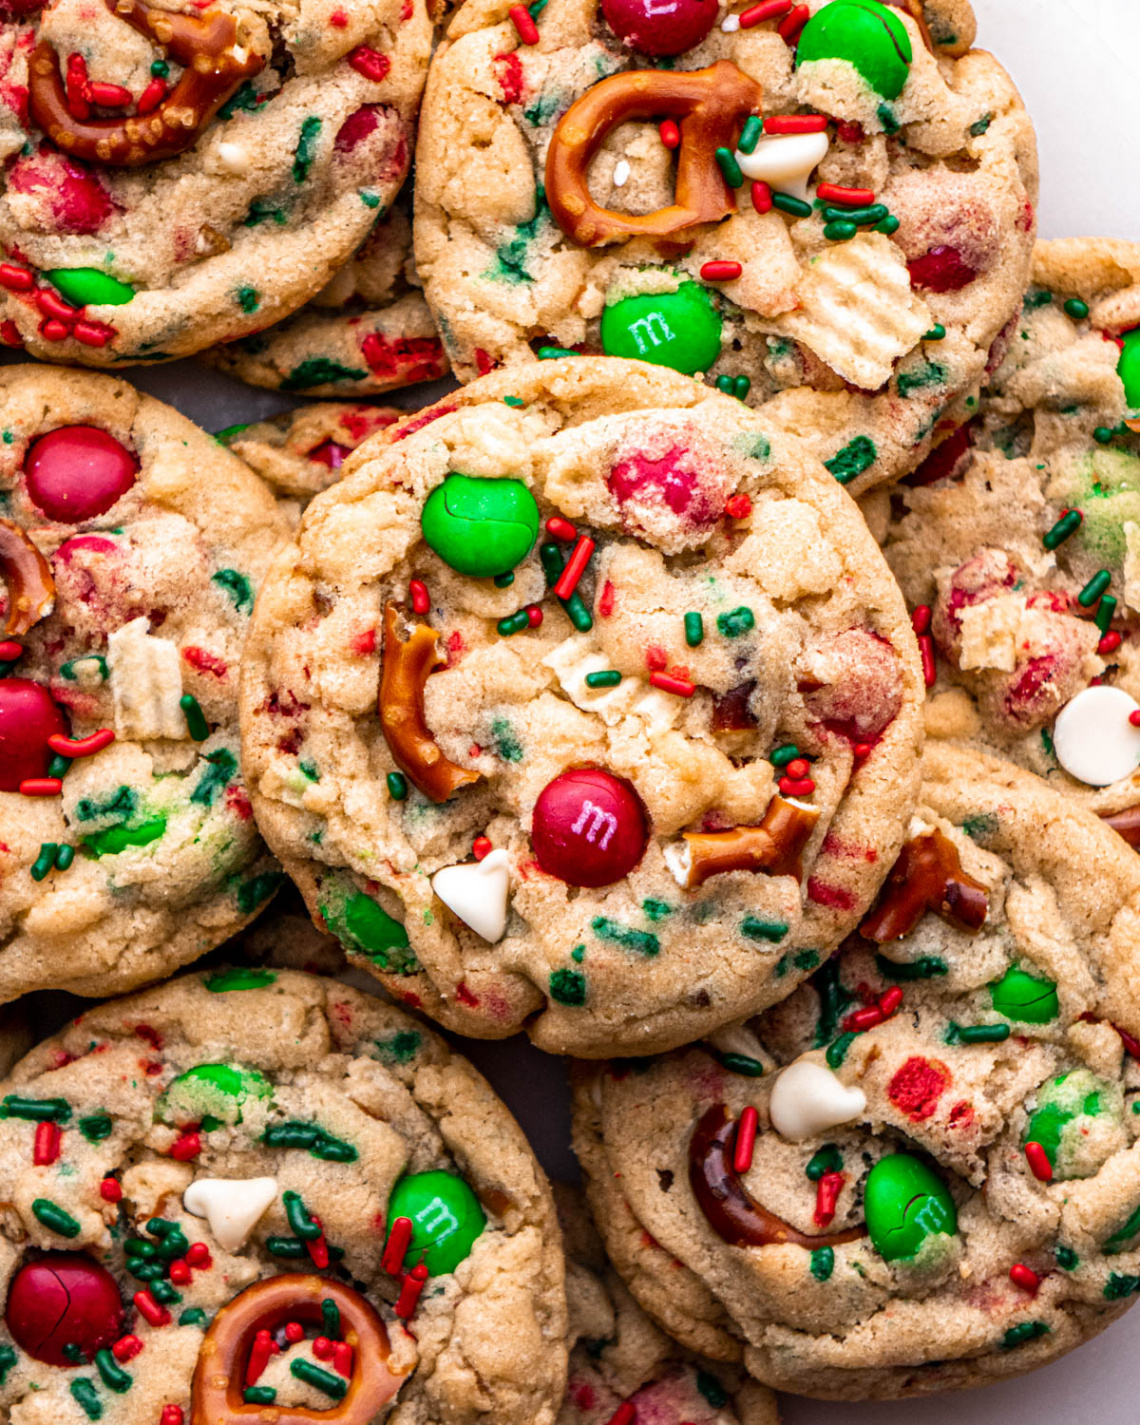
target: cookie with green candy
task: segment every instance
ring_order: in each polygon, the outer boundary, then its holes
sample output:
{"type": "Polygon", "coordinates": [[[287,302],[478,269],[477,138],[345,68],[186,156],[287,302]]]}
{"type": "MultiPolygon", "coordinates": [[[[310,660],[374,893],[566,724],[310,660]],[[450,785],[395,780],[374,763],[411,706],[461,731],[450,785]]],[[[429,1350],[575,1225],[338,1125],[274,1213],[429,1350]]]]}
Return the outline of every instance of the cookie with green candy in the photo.
{"type": "Polygon", "coordinates": [[[247,1412],[305,1410],[335,1421],[428,1414],[471,1425],[489,1418],[515,1425],[553,1418],[565,1390],[567,1328],[562,1247],[549,1188],[517,1125],[482,1077],[439,1038],[389,1004],[325,978],[237,965],[177,979],[133,997],[105,1002],[19,1060],[0,1087],[0,1188],[13,1206],[5,1237],[2,1400],[17,1413],[30,1404],[90,1420],[131,1421],[179,1409],[188,1419],[216,1418],[230,1396],[247,1412]]]}
{"type": "Polygon", "coordinates": [[[0,840],[7,849],[0,893],[0,1002],[49,986],[99,996],[131,988],[193,961],[242,928],[270,899],[284,879],[257,833],[241,773],[237,701],[240,655],[256,591],[289,526],[270,489],[249,468],[173,409],[108,376],[18,364],[0,372],[0,482],[6,506],[0,550],[8,596],[0,655],[0,840]]]}
{"type": "Polygon", "coordinates": [[[837,480],[859,493],[909,472],[925,456],[946,414],[965,411],[1024,290],[1034,233],[1037,173],[1033,131],[1015,89],[996,59],[972,48],[975,20],[966,0],[881,5],[877,0],[823,0],[782,8],[733,4],[719,17],[696,0],[656,7],[645,0],[549,1],[523,35],[491,8],[454,16],[434,59],[421,120],[415,229],[417,271],[458,379],[571,351],[640,360],[693,375],[754,406],[768,404],[775,419],[807,441],[837,480]]]}
{"type": "Polygon", "coordinates": [[[670,1047],[788,993],[855,924],[893,858],[914,789],[921,677],[909,624],[857,510],[813,457],[746,406],[676,372],[616,359],[570,358],[497,372],[376,434],[351,457],[342,480],[311,503],[259,600],[245,661],[245,750],[260,822],[318,924],[395,994],[458,1031],[492,1039],[525,1029],[545,1049],[591,1055],[670,1047]]]}
{"type": "Polygon", "coordinates": [[[829,1399],[892,1398],[976,1386],[1013,1376],[1056,1358],[1112,1322],[1136,1295],[1140,1278],[1140,1004],[1133,973],[1135,927],[1140,909],[1140,862],[1100,820],[1012,763],[936,741],[923,754],[924,782],[908,838],[873,909],[835,955],[780,1004],[685,1051],[641,1064],[580,1069],[575,1100],[575,1140],[596,1221],[615,1266],[642,1307],[677,1340],[718,1360],[736,1362],[768,1386],[829,1399]]]}
{"type": "Polygon", "coordinates": [[[1005,754],[1104,816],[1134,841],[1140,836],[1140,814],[1134,773],[1140,761],[1140,581],[1140,244],[1089,238],[1039,243],[1022,315],[970,418],[961,426],[948,423],[932,456],[892,494],[891,510],[875,495],[864,506],[925,635],[933,678],[927,711],[927,733],[976,743],[1005,754]]]}

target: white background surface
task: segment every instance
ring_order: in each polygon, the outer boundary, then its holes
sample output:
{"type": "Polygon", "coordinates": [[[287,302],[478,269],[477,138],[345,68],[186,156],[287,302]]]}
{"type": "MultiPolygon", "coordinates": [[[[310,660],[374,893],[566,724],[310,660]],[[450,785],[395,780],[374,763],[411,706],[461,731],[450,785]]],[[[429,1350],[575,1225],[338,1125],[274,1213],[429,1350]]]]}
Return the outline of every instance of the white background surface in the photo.
{"type": "MultiPolygon", "coordinates": [[[[1140,240],[1140,0],[975,0],[981,46],[992,50],[1011,71],[1037,124],[1042,162],[1041,236],[1052,237],[1098,234],[1140,240]]],[[[1070,1357],[1035,1374],[983,1390],[919,1401],[853,1406],[784,1399],[785,1425],[999,1425],[1136,1425],[1140,1420],[1140,1305],[1112,1329],[1070,1357]]],[[[569,1112],[563,1065],[517,1040],[498,1044],[465,1042],[463,1049],[494,1082],[526,1128],[551,1176],[572,1181],[576,1171],[569,1149],[569,1112]]],[[[296,403],[271,393],[256,391],[185,362],[139,374],[137,384],[173,404],[210,431],[262,417],[296,403]]],[[[396,395],[392,403],[415,408],[440,385],[396,395]]]]}

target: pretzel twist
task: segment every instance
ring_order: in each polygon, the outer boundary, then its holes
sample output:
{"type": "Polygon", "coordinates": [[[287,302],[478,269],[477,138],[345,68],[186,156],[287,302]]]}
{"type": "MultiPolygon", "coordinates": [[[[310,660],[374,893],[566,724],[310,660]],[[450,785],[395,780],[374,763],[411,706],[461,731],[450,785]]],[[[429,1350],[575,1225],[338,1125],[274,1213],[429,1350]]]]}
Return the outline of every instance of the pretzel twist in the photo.
{"type": "Polygon", "coordinates": [[[0,577],[7,588],[7,619],[0,633],[6,638],[20,637],[29,632],[32,627],[51,613],[54,606],[55,586],[48,561],[19,526],[6,519],[0,519],[0,577]]]}
{"type": "Polygon", "coordinates": [[[243,82],[257,74],[265,65],[265,57],[237,46],[237,26],[233,17],[213,9],[198,17],[152,9],[142,0],[103,0],[109,10],[160,47],[185,68],[183,74],[163,101],[149,113],[121,118],[77,119],[70,111],[57,53],[51,42],[42,39],[32,54],[29,69],[29,111],[35,122],[59,148],[75,158],[132,168],[172,157],[192,147],[202,129],[243,82]]]}
{"type": "Polygon", "coordinates": [[[717,147],[733,147],[746,117],[762,107],[763,88],[730,61],[722,59],[706,69],[696,71],[634,70],[611,76],[586,91],[561,118],[550,141],[545,174],[545,191],[552,214],[566,235],[584,247],[597,247],[636,236],[671,237],[700,224],[717,222],[736,210],[735,196],[716,163],[717,147]],[[632,119],[659,119],[665,115],[679,119],[681,142],[678,151],[674,204],[639,217],[602,208],[590,196],[587,182],[589,165],[613,127],[632,119]]]}
{"type": "Polygon", "coordinates": [[[389,1368],[390,1344],[384,1323],[369,1302],[352,1288],[321,1276],[291,1273],[262,1280],[237,1295],[216,1314],[202,1342],[192,1388],[191,1425],[249,1425],[265,1418],[268,1408],[275,1425],[367,1425],[398,1392],[406,1376],[389,1368]],[[263,1328],[272,1331],[287,1321],[321,1324],[321,1303],[330,1298],[339,1310],[344,1340],[353,1347],[353,1373],[344,1396],[327,1411],[298,1406],[271,1406],[243,1401],[246,1368],[256,1333],[263,1328]]]}

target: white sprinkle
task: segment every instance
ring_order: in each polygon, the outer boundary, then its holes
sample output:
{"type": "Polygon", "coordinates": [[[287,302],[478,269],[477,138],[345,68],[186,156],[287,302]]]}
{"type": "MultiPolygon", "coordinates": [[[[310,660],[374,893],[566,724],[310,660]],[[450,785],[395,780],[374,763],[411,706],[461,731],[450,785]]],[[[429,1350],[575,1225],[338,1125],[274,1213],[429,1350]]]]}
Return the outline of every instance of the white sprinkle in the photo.
{"type": "Polygon", "coordinates": [[[621,187],[626,184],[630,176],[631,171],[629,162],[623,158],[616,164],[613,175],[612,182],[615,187],[621,187]]]}
{"type": "Polygon", "coordinates": [[[740,28],[740,19],[738,14],[730,13],[722,21],[720,27],[723,33],[732,33],[737,32],[740,28]]]}

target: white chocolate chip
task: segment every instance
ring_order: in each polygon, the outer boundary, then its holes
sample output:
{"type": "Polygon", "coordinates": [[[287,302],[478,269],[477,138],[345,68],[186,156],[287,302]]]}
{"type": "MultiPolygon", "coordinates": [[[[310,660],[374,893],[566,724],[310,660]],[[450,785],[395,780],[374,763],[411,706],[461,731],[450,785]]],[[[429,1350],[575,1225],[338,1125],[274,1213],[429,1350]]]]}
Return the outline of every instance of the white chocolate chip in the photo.
{"type": "Polygon", "coordinates": [[[802,1058],[784,1069],[777,1078],[771,1092],[768,1110],[772,1125],[782,1137],[795,1141],[805,1139],[855,1119],[865,1111],[867,1101],[862,1089],[846,1086],[826,1065],[802,1058]]]}
{"type": "Polygon", "coordinates": [[[828,134],[818,133],[775,135],[762,137],[751,154],[737,150],[734,156],[745,177],[766,182],[777,191],[806,201],[809,177],[830,149],[828,134]]]}
{"type": "Polygon", "coordinates": [[[221,167],[225,172],[235,175],[244,175],[250,170],[250,164],[248,152],[243,145],[230,141],[223,141],[218,144],[217,154],[221,167]]]}
{"type": "Polygon", "coordinates": [[[236,1252],[243,1246],[253,1228],[277,1195],[277,1181],[269,1176],[250,1179],[198,1179],[183,1192],[183,1206],[187,1212],[207,1220],[212,1234],[220,1246],[228,1252],[236,1252]]]}
{"type": "Polygon", "coordinates": [[[131,621],[109,635],[107,657],[113,701],[115,730],[118,737],[132,739],[185,739],[189,737],[185,716],[180,706],[182,691],[180,651],[175,642],[149,635],[147,618],[143,616],[131,621]]]}
{"type": "Polygon", "coordinates": [[[1053,730],[1053,745],[1059,764],[1074,778],[1090,786],[1105,786],[1131,775],[1140,765],[1140,729],[1129,722],[1130,715],[1140,709],[1140,705],[1122,689],[1103,684],[1083,689],[1058,713],[1053,730]]]}
{"type": "Polygon", "coordinates": [[[618,160],[613,173],[612,182],[614,187],[623,187],[628,181],[630,176],[631,170],[629,162],[625,158],[618,160]]]}
{"type": "Polygon", "coordinates": [[[721,22],[720,27],[723,33],[734,33],[740,30],[740,18],[738,14],[730,13],[721,22]]]}
{"type": "Polygon", "coordinates": [[[490,852],[481,862],[465,863],[441,869],[431,878],[433,892],[455,915],[489,943],[497,943],[505,933],[509,898],[509,855],[505,850],[498,849],[490,852]]]}

